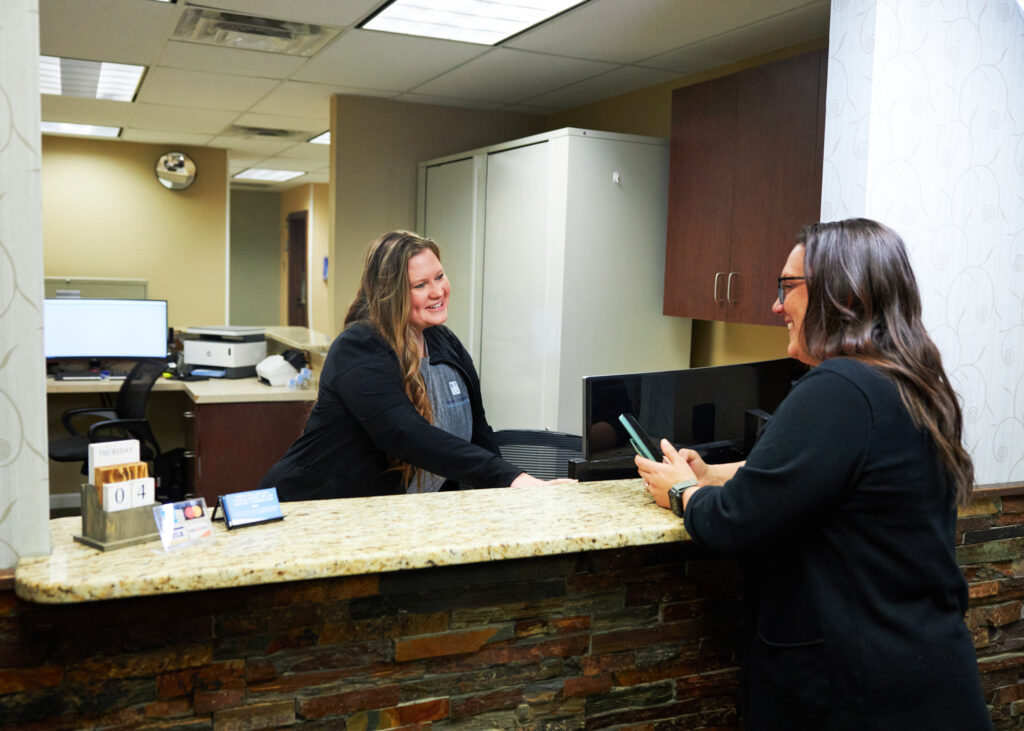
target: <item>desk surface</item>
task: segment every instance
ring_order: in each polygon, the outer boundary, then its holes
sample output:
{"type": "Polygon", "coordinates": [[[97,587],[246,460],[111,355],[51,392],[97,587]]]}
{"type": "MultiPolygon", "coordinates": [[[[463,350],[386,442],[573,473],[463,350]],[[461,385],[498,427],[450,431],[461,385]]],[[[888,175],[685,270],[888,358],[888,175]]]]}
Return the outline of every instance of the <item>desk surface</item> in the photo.
{"type": "Polygon", "coordinates": [[[15,572],[15,589],[22,599],[44,603],[68,603],[383,572],[673,542],[687,538],[682,521],[669,511],[657,507],[638,479],[565,485],[357,498],[282,504],[284,521],[227,531],[221,522],[215,523],[214,537],[205,543],[166,553],[157,541],[103,553],[71,540],[82,529],[79,517],[50,520],[52,554],[47,557],[20,559],[15,572]]]}
{"type": "MultiPolygon", "coordinates": [[[[315,401],[317,394],[315,389],[291,389],[285,386],[267,386],[254,377],[237,379],[211,379],[204,381],[184,381],[162,378],[154,384],[154,391],[185,391],[196,404],[280,401],[315,401]]],[[[120,388],[122,381],[115,380],[60,381],[47,377],[47,394],[116,393],[120,388]]]]}

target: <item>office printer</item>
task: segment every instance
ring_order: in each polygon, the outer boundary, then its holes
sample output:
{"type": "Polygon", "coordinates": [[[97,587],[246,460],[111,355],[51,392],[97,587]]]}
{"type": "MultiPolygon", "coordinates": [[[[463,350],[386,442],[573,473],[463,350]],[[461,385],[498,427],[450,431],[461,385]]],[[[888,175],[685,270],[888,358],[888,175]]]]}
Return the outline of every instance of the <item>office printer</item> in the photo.
{"type": "Polygon", "coordinates": [[[252,377],[256,375],[256,365],[266,357],[267,349],[264,328],[239,326],[206,326],[186,328],[182,333],[184,364],[188,372],[200,371],[205,374],[228,378],[252,377]]]}

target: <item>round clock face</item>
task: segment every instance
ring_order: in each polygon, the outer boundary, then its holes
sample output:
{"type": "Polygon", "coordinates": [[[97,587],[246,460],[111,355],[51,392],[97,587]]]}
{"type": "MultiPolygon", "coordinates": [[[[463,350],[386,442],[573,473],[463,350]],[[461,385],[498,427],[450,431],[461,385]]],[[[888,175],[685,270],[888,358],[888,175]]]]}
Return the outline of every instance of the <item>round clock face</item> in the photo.
{"type": "Polygon", "coordinates": [[[161,185],[170,190],[184,190],[193,184],[196,176],[196,166],[193,160],[182,152],[172,151],[162,154],[156,163],[155,172],[156,176],[161,185]]]}

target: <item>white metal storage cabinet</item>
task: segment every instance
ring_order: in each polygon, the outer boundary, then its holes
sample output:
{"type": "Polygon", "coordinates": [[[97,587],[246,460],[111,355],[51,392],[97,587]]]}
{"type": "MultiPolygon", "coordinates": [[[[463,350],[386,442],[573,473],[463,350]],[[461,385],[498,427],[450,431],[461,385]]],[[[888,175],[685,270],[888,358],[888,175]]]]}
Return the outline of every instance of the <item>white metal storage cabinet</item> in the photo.
{"type": "Polygon", "coordinates": [[[480,373],[488,418],[494,428],[545,428],[574,433],[581,432],[581,378],[585,375],[685,368],[689,365],[690,320],[662,315],[669,146],[665,140],[568,128],[420,164],[419,230],[438,240],[453,289],[449,323],[473,355],[480,373]]]}

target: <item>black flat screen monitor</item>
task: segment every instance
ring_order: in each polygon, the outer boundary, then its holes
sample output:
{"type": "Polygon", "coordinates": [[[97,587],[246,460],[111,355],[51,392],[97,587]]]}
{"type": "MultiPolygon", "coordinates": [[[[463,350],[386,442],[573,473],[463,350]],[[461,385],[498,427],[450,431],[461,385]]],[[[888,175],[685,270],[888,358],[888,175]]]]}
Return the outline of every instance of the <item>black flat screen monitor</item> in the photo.
{"type": "Polygon", "coordinates": [[[167,354],[167,302],[163,300],[62,298],[44,300],[44,353],[48,360],[82,359],[105,360],[151,358],[165,358],[167,354]]]}
{"type": "Polygon", "coordinates": [[[806,371],[806,367],[791,358],[752,363],[633,374],[584,377],[583,382],[583,430],[584,460],[631,458],[633,451],[625,431],[618,422],[619,413],[632,413],[643,428],[655,439],[667,438],[676,446],[694,448],[710,462],[737,461],[744,458],[751,438],[748,411],[758,412],[762,420],[772,413],[788,393],[794,380],[806,371]]]}

